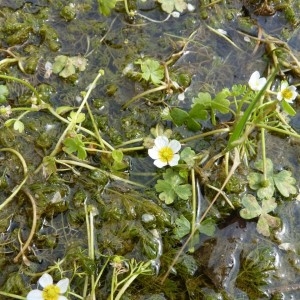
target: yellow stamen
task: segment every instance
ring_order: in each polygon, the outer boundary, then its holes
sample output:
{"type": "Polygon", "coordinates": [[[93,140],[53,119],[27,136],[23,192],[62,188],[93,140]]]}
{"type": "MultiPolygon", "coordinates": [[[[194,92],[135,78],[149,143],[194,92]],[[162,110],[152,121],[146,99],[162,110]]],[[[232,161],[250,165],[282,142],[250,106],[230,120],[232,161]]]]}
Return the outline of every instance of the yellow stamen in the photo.
{"type": "Polygon", "coordinates": [[[59,287],[55,286],[56,285],[48,285],[43,289],[42,296],[44,300],[58,300],[59,298],[60,291],[59,287]]]}
{"type": "Polygon", "coordinates": [[[174,156],[174,152],[171,148],[166,146],[166,147],[161,148],[159,151],[158,155],[160,160],[164,162],[168,162],[172,160],[174,156]]]}
{"type": "Polygon", "coordinates": [[[285,89],[281,92],[283,97],[283,98],[288,100],[291,99],[293,94],[291,90],[289,89],[285,89]]]}

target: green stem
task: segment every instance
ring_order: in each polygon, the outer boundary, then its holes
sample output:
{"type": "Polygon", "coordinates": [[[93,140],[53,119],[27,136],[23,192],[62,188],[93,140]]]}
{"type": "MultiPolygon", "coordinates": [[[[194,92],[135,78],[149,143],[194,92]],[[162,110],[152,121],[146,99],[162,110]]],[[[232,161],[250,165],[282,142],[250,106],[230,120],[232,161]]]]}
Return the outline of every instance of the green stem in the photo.
{"type": "Polygon", "coordinates": [[[263,128],[268,130],[271,131],[277,132],[283,134],[300,139],[300,135],[296,133],[292,132],[289,132],[283,129],[278,128],[270,126],[260,123],[250,123],[250,122],[246,124],[248,124],[259,128],[263,128]]]}
{"type": "Polygon", "coordinates": [[[90,117],[93,125],[95,134],[98,140],[101,145],[102,149],[106,149],[105,148],[106,145],[109,149],[113,151],[114,149],[115,148],[106,142],[105,144],[104,141],[100,135],[100,133],[96,123],[93,115],[89,105],[87,101],[86,104],[86,106],[90,117]]]}
{"type": "Polygon", "coordinates": [[[265,129],[263,128],[261,128],[261,138],[262,152],[263,168],[263,172],[264,182],[268,181],[267,180],[267,170],[266,155],[266,151],[265,134],[265,129]]]}
{"type": "Polygon", "coordinates": [[[205,137],[212,135],[216,135],[217,134],[229,132],[231,130],[228,128],[224,128],[220,129],[214,130],[207,132],[203,133],[186,138],[180,140],[181,143],[185,143],[193,140],[197,140],[202,138],[205,137]]]}
{"type": "Polygon", "coordinates": [[[126,290],[139,275],[140,274],[133,274],[130,278],[126,280],[126,282],[119,291],[117,295],[114,299],[115,300],[120,300],[122,296],[125,292],[126,290]]]}
{"type": "Polygon", "coordinates": [[[197,208],[197,204],[196,197],[197,199],[196,190],[195,172],[195,171],[192,167],[191,171],[191,175],[192,189],[192,215],[191,230],[193,230],[196,226],[196,222],[197,208]]]}
{"type": "Polygon", "coordinates": [[[6,296],[9,297],[16,299],[26,300],[26,298],[24,297],[9,293],[1,291],[0,290],[0,295],[6,296]]]}
{"type": "Polygon", "coordinates": [[[121,148],[129,144],[137,143],[142,142],[143,142],[144,139],[142,138],[138,138],[136,139],[135,139],[123,142],[123,143],[116,146],[115,148],[121,148]]]}
{"type": "Polygon", "coordinates": [[[19,258],[23,255],[24,255],[25,250],[28,248],[34,236],[36,228],[37,222],[37,209],[36,202],[34,198],[28,188],[25,187],[24,189],[23,187],[23,191],[30,200],[32,207],[32,224],[31,228],[30,233],[24,245],[25,246],[20,245],[20,250],[18,254],[13,260],[14,263],[17,263],[19,258]]]}
{"type": "Polygon", "coordinates": [[[68,292],[68,295],[71,295],[79,299],[84,300],[84,297],[81,296],[77,294],[72,292],[68,292]]]}
{"type": "Polygon", "coordinates": [[[149,94],[159,91],[164,90],[168,88],[168,85],[166,84],[159,86],[155,88],[151,89],[139,94],[132,98],[124,104],[123,104],[122,108],[125,109],[131,104],[135,101],[149,94]]]}
{"type": "Polygon", "coordinates": [[[13,199],[23,186],[27,180],[28,178],[28,170],[27,165],[22,155],[17,151],[13,149],[9,148],[2,148],[1,150],[0,148],[0,152],[3,151],[3,152],[8,151],[6,152],[11,152],[17,156],[21,162],[25,176],[23,180],[18,186],[13,189],[13,193],[0,205],[0,211],[13,200],[13,199]]]}
{"type": "Polygon", "coordinates": [[[92,170],[97,170],[112,179],[124,182],[125,183],[137,186],[143,188],[145,188],[145,186],[141,184],[125,179],[112,174],[103,170],[85,163],[77,161],[69,160],[56,160],[57,163],[68,165],[72,165],[84,167],[84,168],[92,170]]]}
{"type": "Polygon", "coordinates": [[[94,80],[89,87],[89,88],[85,96],[76,112],[76,113],[73,119],[74,121],[69,122],[68,126],[66,128],[60,137],[55,147],[49,156],[52,157],[53,157],[60,151],[61,147],[61,145],[67,134],[72,128],[76,126],[76,123],[75,123],[78,118],[78,117],[86,103],[91,93],[91,92],[95,87],[98,80],[103,74],[103,72],[99,72],[94,80]]]}

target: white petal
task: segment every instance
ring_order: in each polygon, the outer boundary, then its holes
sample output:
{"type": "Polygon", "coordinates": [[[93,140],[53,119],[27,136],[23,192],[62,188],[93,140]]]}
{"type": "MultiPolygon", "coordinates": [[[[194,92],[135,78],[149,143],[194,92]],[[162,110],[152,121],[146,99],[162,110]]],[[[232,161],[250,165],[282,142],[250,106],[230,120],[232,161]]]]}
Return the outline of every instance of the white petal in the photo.
{"type": "Polygon", "coordinates": [[[288,86],[289,85],[287,81],[282,81],[281,84],[281,91],[285,90],[288,86]]]}
{"type": "Polygon", "coordinates": [[[258,80],[260,77],[260,73],[257,71],[256,71],[250,76],[249,83],[250,86],[250,82],[254,82],[258,80]]]}
{"type": "Polygon", "coordinates": [[[282,101],[283,97],[282,98],[282,94],[283,93],[279,92],[277,94],[277,99],[280,101],[282,101]]]}
{"type": "Polygon", "coordinates": [[[169,144],[169,147],[174,151],[172,152],[176,153],[181,149],[181,145],[179,141],[175,140],[171,140],[169,144]]]}
{"type": "Polygon", "coordinates": [[[158,159],[154,161],[154,165],[158,167],[159,168],[161,168],[167,165],[167,162],[164,162],[158,159]]]}
{"type": "Polygon", "coordinates": [[[36,289],[31,291],[27,294],[27,295],[26,299],[29,300],[43,300],[42,291],[36,289]]]}
{"type": "Polygon", "coordinates": [[[157,148],[158,147],[154,147],[150,149],[148,149],[148,155],[153,159],[157,159],[159,158],[159,154],[158,154],[159,152],[157,148]]]}
{"type": "Polygon", "coordinates": [[[42,286],[43,288],[49,285],[52,285],[53,284],[53,280],[52,276],[47,273],[46,273],[42,275],[38,281],[38,284],[42,286]]]}
{"type": "Polygon", "coordinates": [[[58,298],[58,300],[68,300],[68,298],[64,296],[60,295],[58,298]]]}
{"type": "Polygon", "coordinates": [[[69,279],[67,278],[65,278],[61,280],[55,285],[59,287],[60,291],[61,294],[62,292],[62,294],[66,292],[68,288],[69,284],[69,279]]]}
{"type": "Polygon", "coordinates": [[[175,154],[172,159],[172,160],[168,162],[170,166],[173,166],[178,165],[178,162],[180,158],[179,154],[175,154]]]}
{"type": "Polygon", "coordinates": [[[160,148],[167,146],[169,142],[168,138],[165,136],[158,136],[154,141],[155,144],[158,149],[162,149],[160,148]]]}

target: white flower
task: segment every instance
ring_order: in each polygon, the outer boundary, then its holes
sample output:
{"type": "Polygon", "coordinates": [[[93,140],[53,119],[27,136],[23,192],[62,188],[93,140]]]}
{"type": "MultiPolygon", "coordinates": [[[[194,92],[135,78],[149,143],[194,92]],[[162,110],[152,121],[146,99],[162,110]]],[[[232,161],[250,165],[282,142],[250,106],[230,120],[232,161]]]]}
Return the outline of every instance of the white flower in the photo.
{"type": "Polygon", "coordinates": [[[10,117],[8,116],[12,113],[11,106],[9,105],[7,106],[0,106],[0,115],[2,115],[6,117],[10,117]]]}
{"type": "Polygon", "coordinates": [[[159,168],[161,168],[167,165],[173,166],[177,165],[180,158],[179,154],[176,153],[181,149],[181,145],[179,141],[175,140],[168,141],[170,140],[165,136],[158,136],[154,141],[154,147],[148,150],[148,153],[151,158],[154,159],[154,165],[155,165],[159,168]]]}
{"type": "Polygon", "coordinates": [[[69,279],[67,278],[61,280],[55,285],[53,284],[53,280],[52,276],[46,273],[41,276],[41,277],[38,281],[38,285],[40,285],[43,289],[44,290],[40,290],[36,289],[29,292],[26,299],[29,300],[68,300],[65,296],[61,295],[63,294],[67,291],[69,284],[69,279]]]}
{"type": "Polygon", "coordinates": [[[282,81],[281,84],[280,90],[277,94],[277,99],[280,101],[284,100],[290,103],[292,103],[295,98],[296,98],[298,94],[294,85],[289,86],[288,82],[286,81],[282,81]]]}
{"type": "Polygon", "coordinates": [[[259,91],[263,88],[267,81],[265,77],[260,77],[260,73],[257,71],[255,71],[251,76],[248,83],[250,87],[253,91],[259,91]]]}

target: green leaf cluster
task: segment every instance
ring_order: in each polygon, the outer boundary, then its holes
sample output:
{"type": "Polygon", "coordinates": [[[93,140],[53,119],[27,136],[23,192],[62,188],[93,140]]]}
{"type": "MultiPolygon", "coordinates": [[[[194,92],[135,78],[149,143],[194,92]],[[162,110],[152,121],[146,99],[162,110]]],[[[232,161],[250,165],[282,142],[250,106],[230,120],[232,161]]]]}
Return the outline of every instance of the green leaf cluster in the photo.
{"type": "Polygon", "coordinates": [[[260,171],[260,172],[250,172],[247,178],[249,182],[250,188],[257,191],[257,196],[261,199],[269,198],[273,196],[276,187],[282,196],[287,197],[293,194],[297,193],[296,185],[295,187],[296,181],[292,176],[292,172],[285,170],[283,170],[276,174],[274,174],[273,169],[273,164],[271,160],[267,158],[266,161],[266,179],[265,181],[264,174],[260,173],[263,172],[263,162],[264,161],[260,160],[255,163],[255,168],[260,171]]]}
{"type": "Polygon", "coordinates": [[[62,77],[65,78],[69,77],[74,74],[78,71],[84,71],[86,67],[87,63],[87,59],[83,57],[79,56],[70,57],[63,55],[57,55],[59,56],[55,57],[55,61],[52,68],[53,68],[53,73],[58,74],[62,77]]]}
{"type": "Polygon", "coordinates": [[[66,138],[63,143],[64,145],[63,150],[67,153],[69,154],[76,153],[78,158],[84,160],[87,156],[86,150],[84,144],[82,140],[83,139],[83,135],[81,134],[75,134],[74,136],[66,138]]]}
{"type": "Polygon", "coordinates": [[[155,187],[156,191],[160,193],[159,198],[167,204],[171,204],[172,203],[178,198],[185,200],[186,200],[191,196],[192,192],[192,188],[190,184],[186,183],[186,180],[182,177],[177,172],[172,169],[167,169],[165,173],[163,175],[163,180],[159,179],[156,184],[155,187]]]}
{"type": "Polygon", "coordinates": [[[242,199],[242,203],[244,207],[240,212],[241,217],[245,219],[252,219],[258,217],[257,227],[257,231],[261,234],[265,236],[270,236],[270,227],[275,228],[280,226],[280,219],[276,217],[270,215],[269,212],[273,211],[277,206],[274,198],[267,199],[263,199],[260,205],[254,196],[250,194],[246,194],[242,199]]]}
{"type": "MultiPolygon", "coordinates": [[[[179,240],[191,232],[191,225],[188,219],[183,215],[180,216],[180,217],[175,220],[175,226],[176,226],[173,231],[175,239],[179,239],[179,240]]],[[[208,236],[213,236],[215,232],[216,226],[216,224],[214,220],[210,218],[206,218],[199,226],[199,230],[198,228],[197,232],[199,231],[204,234],[208,236]]]]}
{"type": "Polygon", "coordinates": [[[98,4],[99,10],[100,13],[105,16],[109,16],[111,12],[111,10],[115,7],[117,0],[98,0],[98,4]]]}
{"type": "Polygon", "coordinates": [[[224,89],[216,95],[213,99],[209,93],[205,92],[200,92],[197,97],[192,100],[193,103],[191,108],[188,112],[182,109],[177,108],[173,108],[170,113],[170,115],[174,123],[179,126],[186,125],[189,130],[196,131],[201,129],[201,125],[198,121],[202,120],[206,120],[211,116],[212,123],[214,124],[216,123],[215,118],[217,112],[224,114],[229,112],[230,101],[226,98],[230,95],[229,89],[224,89]]]}
{"type": "Polygon", "coordinates": [[[143,59],[145,60],[140,59],[136,61],[136,64],[140,64],[142,78],[148,82],[152,82],[153,84],[158,85],[162,83],[162,79],[164,78],[164,69],[162,65],[156,60],[149,58],[143,59]]]}

